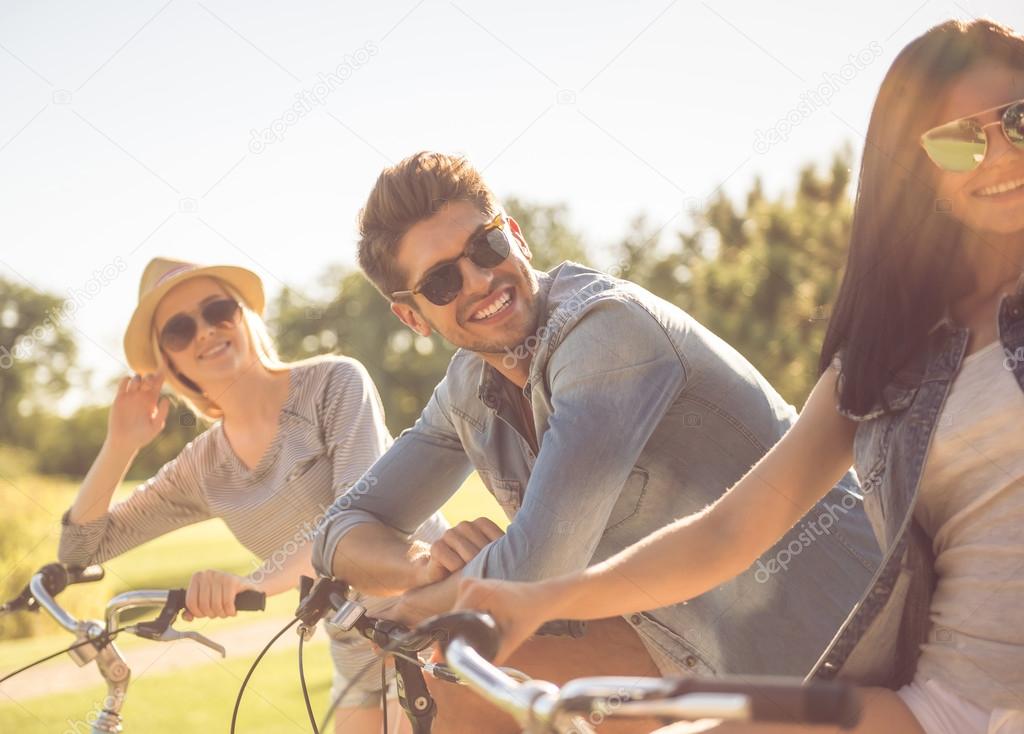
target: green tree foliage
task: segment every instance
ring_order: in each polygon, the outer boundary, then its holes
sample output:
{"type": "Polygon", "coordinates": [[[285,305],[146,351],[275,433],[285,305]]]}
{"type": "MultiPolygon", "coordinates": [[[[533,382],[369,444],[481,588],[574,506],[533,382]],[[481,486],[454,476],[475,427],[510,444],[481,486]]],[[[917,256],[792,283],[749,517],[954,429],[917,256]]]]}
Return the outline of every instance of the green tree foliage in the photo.
{"type": "MultiPolygon", "coordinates": [[[[679,248],[663,263],[663,272],[674,274],[679,288],[672,299],[749,359],[788,401],[801,406],[817,379],[817,362],[831,305],[837,293],[848,246],[853,207],[849,195],[851,153],[846,149],[835,157],[828,172],[820,173],[811,165],[800,171],[797,191],[768,200],[757,183],[741,208],[722,195],[710,203],[694,231],[679,235],[679,248]]],[[[668,286],[659,281],[653,289],[664,295],[668,286]]]]}
{"type": "Polygon", "coordinates": [[[68,387],[67,373],[75,355],[75,347],[66,322],[73,316],[67,309],[67,303],[58,297],[0,277],[0,441],[21,445],[31,445],[33,438],[29,417],[42,402],[68,387]]]}
{"type": "MultiPolygon", "coordinates": [[[[50,414],[36,416],[34,421],[36,468],[40,473],[81,478],[90,467],[105,439],[110,404],[85,405],[67,418],[50,414]]],[[[208,427],[181,403],[172,402],[165,429],[155,440],[140,450],[127,474],[127,480],[141,481],[153,476],[161,466],[179,454],[183,446],[208,427]]],[[[108,389],[112,400],[115,388],[112,384],[108,389]]]]}
{"type": "MultiPolygon", "coordinates": [[[[721,194],[696,213],[694,224],[672,238],[641,215],[631,222],[624,237],[610,249],[610,270],[679,305],[747,357],[790,402],[801,405],[817,378],[816,363],[831,303],[836,295],[850,231],[850,150],[842,150],[823,173],[810,166],[800,170],[795,190],[769,199],[756,181],[740,206],[721,194]]],[[[286,288],[271,304],[269,321],[283,359],[294,360],[329,352],[349,355],[364,363],[380,390],[391,431],[396,434],[413,423],[445,370],[454,348],[438,337],[418,338],[392,315],[387,302],[357,270],[334,266],[321,279],[331,297],[326,302],[313,302],[286,288]]],[[[107,405],[83,408],[68,420],[39,416],[33,418],[41,471],[81,476],[86,472],[105,435],[107,405]]],[[[548,269],[566,259],[593,265],[580,234],[569,226],[567,207],[508,199],[505,206],[521,225],[538,269],[548,269]]],[[[0,406],[4,414],[3,428],[24,425],[27,419],[14,413],[18,401],[31,387],[42,364],[59,379],[55,355],[73,355],[70,338],[63,334],[30,361],[18,361],[16,373],[0,369],[0,406]]],[[[130,474],[133,479],[149,477],[205,426],[181,407],[170,413],[165,432],[139,455],[130,474]]],[[[0,345],[9,347],[41,320],[57,300],[0,282],[0,322],[13,322],[13,316],[2,317],[6,303],[16,303],[17,326],[0,328],[0,345]]]]}

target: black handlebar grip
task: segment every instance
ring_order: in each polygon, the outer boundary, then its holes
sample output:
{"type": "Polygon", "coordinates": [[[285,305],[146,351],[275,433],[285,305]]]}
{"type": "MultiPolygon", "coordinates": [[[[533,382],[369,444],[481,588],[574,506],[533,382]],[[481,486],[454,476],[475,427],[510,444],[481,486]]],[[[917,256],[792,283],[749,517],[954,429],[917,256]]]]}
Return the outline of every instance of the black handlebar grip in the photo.
{"type": "Polygon", "coordinates": [[[51,597],[55,597],[63,591],[68,585],[68,571],[66,567],[59,563],[50,563],[40,568],[36,573],[42,576],[42,586],[51,597]]]}
{"type": "Polygon", "coordinates": [[[752,721],[759,723],[824,724],[838,725],[842,728],[851,729],[860,721],[860,702],[858,694],[852,686],[836,681],[816,681],[803,685],[793,679],[765,677],[740,679],[694,680],[683,680],[678,683],[677,694],[694,693],[735,693],[747,696],[750,700],[752,721]]]}
{"type": "Polygon", "coordinates": [[[236,611],[263,611],[266,607],[266,593],[254,590],[246,590],[236,594],[234,602],[236,611]]]}
{"type": "Polygon", "coordinates": [[[553,620],[542,625],[534,634],[538,636],[565,636],[577,639],[581,638],[585,635],[587,627],[587,622],[580,620],[553,620]]]}
{"type": "Polygon", "coordinates": [[[492,661],[497,654],[500,642],[500,634],[494,619],[488,614],[469,611],[461,611],[438,615],[422,622],[415,631],[419,633],[444,633],[439,641],[444,651],[449,641],[456,638],[461,638],[478,653],[488,661],[492,661]]]}

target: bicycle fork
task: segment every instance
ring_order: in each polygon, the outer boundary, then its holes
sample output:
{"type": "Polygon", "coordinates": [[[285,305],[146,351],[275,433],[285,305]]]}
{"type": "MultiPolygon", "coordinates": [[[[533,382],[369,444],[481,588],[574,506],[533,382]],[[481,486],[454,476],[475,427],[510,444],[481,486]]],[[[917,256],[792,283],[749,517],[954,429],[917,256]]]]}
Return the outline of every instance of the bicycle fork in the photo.
{"type": "Polygon", "coordinates": [[[400,704],[412,723],[413,734],[430,734],[433,721],[436,715],[436,704],[427,687],[421,670],[416,664],[399,657],[394,657],[396,684],[400,704]]]}
{"type": "Polygon", "coordinates": [[[122,721],[120,712],[126,697],[131,671],[112,642],[106,645],[100,650],[96,660],[97,666],[103,677],[107,682],[107,696],[103,703],[103,707],[92,727],[92,734],[116,734],[122,731],[122,721]]]}

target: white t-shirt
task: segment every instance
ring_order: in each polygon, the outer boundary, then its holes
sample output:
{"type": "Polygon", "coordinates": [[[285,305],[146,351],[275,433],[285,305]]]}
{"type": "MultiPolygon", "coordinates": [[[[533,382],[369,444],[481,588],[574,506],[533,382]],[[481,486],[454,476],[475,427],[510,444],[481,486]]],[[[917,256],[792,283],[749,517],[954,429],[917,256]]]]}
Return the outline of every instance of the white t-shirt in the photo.
{"type": "Polygon", "coordinates": [[[942,411],[925,467],[914,515],[933,540],[938,582],[931,604],[932,627],[918,664],[918,676],[937,680],[983,708],[1024,709],[1024,394],[1006,363],[1002,344],[998,341],[965,358],[942,411]]]}

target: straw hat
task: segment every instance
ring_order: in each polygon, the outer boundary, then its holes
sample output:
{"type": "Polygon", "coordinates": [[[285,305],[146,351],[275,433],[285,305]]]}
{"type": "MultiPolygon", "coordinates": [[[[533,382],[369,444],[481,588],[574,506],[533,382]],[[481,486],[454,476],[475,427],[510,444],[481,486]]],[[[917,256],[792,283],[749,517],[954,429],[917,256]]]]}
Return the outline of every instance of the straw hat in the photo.
{"type": "Polygon", "coordinates": [[[132,316],[124,336],[124,348],[128,363],[132,370],[140,374],[154,373],[158,366],[152,338],[152,321],[157,305],[167,292],[179,284],[196,277],[214,277],[228,284],[240,295],[246,306],[256,313],[262,315],[265,299],[262,283],[258,275],[247,269],[235,266],[203,266],[189,262],[157,257],[150,261],[144,271],[140,283],[138,304],[132,316]]]}

